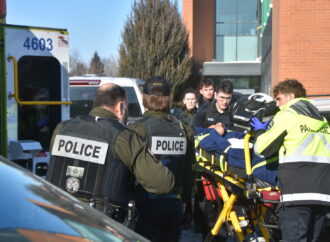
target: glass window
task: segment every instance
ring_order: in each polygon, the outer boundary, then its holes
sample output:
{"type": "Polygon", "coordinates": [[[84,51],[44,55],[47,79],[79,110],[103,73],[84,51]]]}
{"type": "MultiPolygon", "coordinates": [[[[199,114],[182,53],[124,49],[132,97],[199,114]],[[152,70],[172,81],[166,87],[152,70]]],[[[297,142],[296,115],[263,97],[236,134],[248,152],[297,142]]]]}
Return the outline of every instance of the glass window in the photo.
{"type": "Polygon", "coordinates": [[[98,87],[70,87],[70,98],[72,102],[72,104],[70,107],[70,117],[75,117],[79,115],[88,115],[88,114],[91,110],[93,106],[93,100],[95,92],[97,88],[98,87]]]}
{"type": "Polygon", "coordinates": [[[239,23],[241,24],[237,24],[237,35],[247,35],[256,36],[257,34],[257,30],[256,30],[258,25],[255,23],[239,23]]]}
{"type": "MultiPolygon", "coordinates": [[[[85,87],[78,87],[72,86],[74,87],[70,87],[70,98],[72,102],[70,109],[70,117],[74,117],[78,115],[87,115],[91,110],[93,106],[93,101],[95,92],[98,87],[97,86],[85,87]]],[[[133,87],[122,87],[125,91],[128,98],[128,117],[141,117],[142,113],[137,97],[136,93],[133,87]]]]}
{"type": "Polygon", "coordinates": [[[216,21],[219,22],[236,22],[237,1],[238,0],[217,0],[217,8],[216,21]]]}
{"type": "Polygon", "coordinates": [[[216,60],[224,62],[233,61],[249,61],[256,60],[259,54],[259,39],[257,29],[259,25],[259,7],[258,0],[216,0],[216,37],[215,56],[216,60]],[[252,38],[240,38],[246,36],[252,38]],[[247,43],[243,43],[246,39],[247,43]]]}
{"type": "Polygon", "coordinates": [[[236,31],[236,29],[237,25],[235,24],[223,24],[220,23],[216,24],[216,27],[217,35],[232,35],[236,36],[237,29],[236,31]]]}
{"type": "Polygon", "coordinates": [[[260,77],[256,76],[234,76],[236,77],[230,76],[225,76],[227,77],[222,76],[219,76],[215,77],[207,77],[210,78],[215,82],[213,83],[218,84],[221,80],[225,79],[229,80],[233,83],[235,92],[239,92],[242,94],[250,94],[255,93],[260,91],[260,77]]]}
{"type": "Polygon", "coordinates": [[[257,23],[258,19],[258,17],[257,0],[238,0],[237,9],[237,22],[253,22],[257,23]]]}
{"type": "Polygon", "coordinates": [[[236,36],[218,36],[216,39],[216,45],[219,46],[216,53],[216,59],[223,62],[227,62],[234,61],[237,59],[236,56],[236,36]],[[225,50],[227,51],[222,51],[225,50]]]}
{"type": "Polygon", "coordinates": [[[237,39],[237,60],[242,61],[256,60],[258,56],[256,51],[258,48],[258,37],[256,36],[238,36],[237,39]]]}
{"type": "MultiPolygon", "coordinates": [[[[57,59],[53,57],[25,56],[18,60],[18,70],[19,98],[23,101],[61,101],[61,66],[57,59]]],[[[18,139],[23,140],[32,140],[39,141],[43,148],[43,149],[47,151],[49,146],[51,135],[57,124],[61,119],[60,105],[39,105],[18,105],[18,139]]]]}

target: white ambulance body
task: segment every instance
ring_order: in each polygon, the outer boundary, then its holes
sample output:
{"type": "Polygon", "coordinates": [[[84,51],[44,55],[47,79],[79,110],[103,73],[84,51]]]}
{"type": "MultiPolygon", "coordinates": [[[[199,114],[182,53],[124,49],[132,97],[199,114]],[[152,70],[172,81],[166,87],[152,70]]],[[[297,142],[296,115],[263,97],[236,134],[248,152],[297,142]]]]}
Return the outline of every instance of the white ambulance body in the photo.
{"type": "Polygon", "coordinates": [[[4,156],[22,165],[38,174],[37,167],[38,161],[43,162],[44,166],[39,168],[45,171],[49,157],[49,145],[52,132],[58,123],[69,118],[68,66],[69,64],[69,44],[68,33],[66,29],[58,29],[0,24],[1,35],[3,40],[1,52],[1,59],[0,106],[1,117],[0,122],[0,155],[4,156]]]}
{"type": "Polygon", "coordinates": [[[128,99],[128,122],[130,123],[135,121],[141,118],[144,112],[144,108],[142,103],[141,86],[144,82],[141,80],[133,78],[115,77],[108,77],[86,76],[76,76],[74,77],[70,77],[70,98],[72,102],[70,109],[70,116],[74,117],[78,115],[87,115],[92,108],[93,100],[96,89],[102,85],[107,83],[111,83],[116,84],[122,87],[126,92],[128,99]]]}

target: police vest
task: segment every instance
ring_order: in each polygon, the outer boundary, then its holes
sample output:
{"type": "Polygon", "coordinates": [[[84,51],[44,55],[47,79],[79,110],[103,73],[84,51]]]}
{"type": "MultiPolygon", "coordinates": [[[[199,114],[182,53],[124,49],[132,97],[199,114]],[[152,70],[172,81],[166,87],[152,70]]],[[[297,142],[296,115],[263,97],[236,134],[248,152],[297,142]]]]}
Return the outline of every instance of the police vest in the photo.
{"type": "Polygon", "coordinates": [[[62,123],[62,127],[56,135],[51,151],[51,158],[49,170],[46,179],[61,188],[69,192],[73,195],[88,200],[92,199],[104,201],[115,205],[126,206],[131,198],[134,184],[134,178],[126,167],[115,154],[114,149],[114,142],[119,132],[126,128],[115,119],[100,119],[96,120],[93,116],[78,116],[78,117],[62,123]]]}
{"type": "Polygon", "coordinates": [[[146,117],[138,121],[140,123],[143,125],[148,137],[148,144],[149,148],[154,155],[167,167],[171,170],[175,178],[175,184],[173,190],[169,194],[161,195],[155,195],[149,194],[149,198],[180,198],[183,188],[184,169],[185,163],[185,157],[187,150],[187,138],[181,122],[175,117],[170,115],[165,119],[160,119],[152,117],[146,117]]]}

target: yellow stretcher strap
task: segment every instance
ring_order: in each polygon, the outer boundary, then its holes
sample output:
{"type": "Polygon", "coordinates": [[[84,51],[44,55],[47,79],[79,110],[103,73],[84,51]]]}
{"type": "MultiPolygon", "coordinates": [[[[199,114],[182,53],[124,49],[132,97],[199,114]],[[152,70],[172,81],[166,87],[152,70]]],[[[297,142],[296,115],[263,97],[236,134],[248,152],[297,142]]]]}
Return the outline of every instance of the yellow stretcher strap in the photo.
{"type": "MultiPolygon", "coordinates": [[[[224,158],[226,157],[223,155],[221,155],[219,160],[220,166],[221,171],[222,171],[226,172],[228,168],[228,163],[224,158]]],[[[224,152],[226,155],[228,151],[231,147],[231,145],[227,147],[224,151],[224,152]]]]}

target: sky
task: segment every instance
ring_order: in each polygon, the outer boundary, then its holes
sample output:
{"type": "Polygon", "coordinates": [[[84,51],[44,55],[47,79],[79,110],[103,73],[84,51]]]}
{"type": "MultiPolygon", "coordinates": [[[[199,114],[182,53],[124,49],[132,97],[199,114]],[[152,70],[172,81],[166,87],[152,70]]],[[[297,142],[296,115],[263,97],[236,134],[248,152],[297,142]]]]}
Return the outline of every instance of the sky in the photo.
{"type": "MultiPolygon", "coordinates": [[[[7,24],[24,25],[43,27],[47,27],[67,29],[69,33],[69,45],[71,53],[78,52],[83,62],[88,63],[96,50],[101,58],[107,58],[112,57],[118,59],[118,52],[121,41],[121,35],[126,21],[131,12],[131,6],[135,0],[41,0],[7,0],[7,16],[6,20],[7,24]]],[[[178,6],[181,10],[181,0],[178,0],[178,6]]]]}

